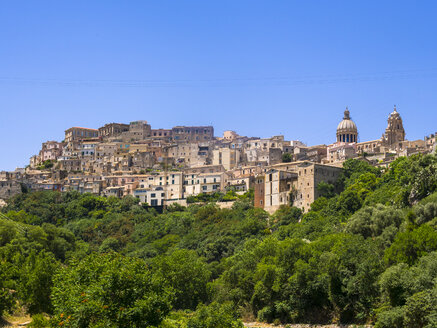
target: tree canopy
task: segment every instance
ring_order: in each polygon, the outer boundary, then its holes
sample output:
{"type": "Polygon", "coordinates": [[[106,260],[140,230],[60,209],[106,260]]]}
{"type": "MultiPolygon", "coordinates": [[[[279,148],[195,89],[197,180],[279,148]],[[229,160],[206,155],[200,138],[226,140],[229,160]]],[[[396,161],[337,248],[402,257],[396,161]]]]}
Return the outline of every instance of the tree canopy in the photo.
{"type": "Polygon", "coordinates": [[[253,206],[253,190],[240,197],[231,189],[225,194],[198,195],[188,207],[173,205],[159,213],[149,207],[140,205],[134,197],[108,198],[74,192],[30,192],[13,197],[1,211],[5,217],[0,220],[0,311],[4,313],[22,309],[34,316],[34,326],[97,327],[164,327],[169,328],[242,327],[241,320],[257,320],[278,323],[374,323],[376,327],[435,327],[437,323],[437,159],[435,155],[415,155],[408,158],[398,158],[385,170],[373,167],[363,160],[349,160],[345,162],[342,177],[334,184],[318,184],[320,196],[306,214],[296,207],[282,206],[273,215],[253,206]],[[215,201],[235,200],[231,208],[220,210],[215,201]]]}

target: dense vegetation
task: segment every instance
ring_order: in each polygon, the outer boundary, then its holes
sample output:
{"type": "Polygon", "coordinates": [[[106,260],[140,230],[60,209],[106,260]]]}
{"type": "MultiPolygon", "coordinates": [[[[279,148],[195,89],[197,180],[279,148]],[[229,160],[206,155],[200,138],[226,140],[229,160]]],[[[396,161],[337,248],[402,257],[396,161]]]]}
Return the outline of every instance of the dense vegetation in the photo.
{"type": "Polygon", "coordinates": [[[33,326],[96,327],[176,327],[199,328],[243,327],[239,318],[286,323],[300,322],[317,323],[375,323],[377,327],[437,327],[437,157],[433,155],[418,155],[408,158],[399,158],[386,170],[377,169],[362,161],[350,160],[345,163],[343,176],[336,185],[320,184],[319,189],[324,196],[313,203],[311,211],[304,214],[296,207],[284,206],[271,216],[262,210],[253,207],[252,192],[238,199],[230,209],[220,209],[213,203],[214,197],[199,196],[190,207],[170,206],[161,215],[147,207],[140,206],[135,198],[129,197],[122,199],[97,197],[89,194],[46,192],[25,193],[11,199],[3,210],[4,217],[0,219],[0,312],[7,312],[23,306],[34,318],[33,326]]]}

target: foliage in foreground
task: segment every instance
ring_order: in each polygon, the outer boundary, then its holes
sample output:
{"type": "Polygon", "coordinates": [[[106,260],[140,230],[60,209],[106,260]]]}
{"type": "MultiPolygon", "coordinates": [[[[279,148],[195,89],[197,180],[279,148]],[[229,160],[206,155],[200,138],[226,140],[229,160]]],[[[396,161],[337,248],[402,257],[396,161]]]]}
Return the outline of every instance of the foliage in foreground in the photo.
{"type": "Polygon", "coordinates": [[[173,291],[161,277],[152,273],[145,262],[139,259],[124,257],[114,254],[99,255],[94,254],[78,262],[72,262],[66,267],[59,270],[57,274],[53,277],[54,285],[52,293],[52,300],[55,310],[53,318],[54,323],[66,327],[153,327],[158,326],[170,311],[173,291]]]}
{"type": "Polygon", "coordinates": [[[437,158],[430,154],[397,159],[386,172],[379,170],[362,161],[352,160],[345,162],[343,175],[336,185],[320,184],[321,197],[313,203],[311,211],[304,214],[297,208],[284,206],[271,216],[251,205],[252,193],[239,197],[231,209],[220,209],[212,202],[216,196],[204,197],[203,204],[193,204],[188,207],[172,206],[161,214],[140,205],[131,196],[123,199],[97,197],[89,194],[46,192],[26,193],[13,198],[3,210],[10,220],[0,219],[0,312],[13,311],[14,306],[25,307],[35,318],[34,325],[47,325],[43,312],[51,316],[51,325],[73,327],[160,327],[164,328],[225,327],[242,327],[238,317],[280,323],[375,323],[377,327],[436,327],[437,318],[437,158]]]}

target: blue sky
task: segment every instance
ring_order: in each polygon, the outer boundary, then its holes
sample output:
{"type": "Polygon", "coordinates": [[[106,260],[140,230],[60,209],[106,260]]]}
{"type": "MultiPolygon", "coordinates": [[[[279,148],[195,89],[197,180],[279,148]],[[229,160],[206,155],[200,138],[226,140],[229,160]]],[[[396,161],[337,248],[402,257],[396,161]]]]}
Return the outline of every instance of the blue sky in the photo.
{"type": "Polygon", "coordinates": [[[273,0],[169,1],[113,1],[109,0],[39,1],[8,0],[0,2],[0,145],[0,170],[24,166],[45,140],[62,140],[66,128],[77,126],[97,128],[108,122],[126,122],[142,119],[149,121],[153,128],[167,128],[177,125],[213,125],[217,135],[230,128],[243,135],[266,137],[283,133],[287,139],[302,140],[310,145],[334,142],[336,127],[347,105],[358,127],[361,141],[379,138],[386,127],[386,120],[395,103],[404,120],[407,137],[412,140],[437,131],[436,89],[437,73],[437,38],[436,1],[277,1],[273,0]]]}

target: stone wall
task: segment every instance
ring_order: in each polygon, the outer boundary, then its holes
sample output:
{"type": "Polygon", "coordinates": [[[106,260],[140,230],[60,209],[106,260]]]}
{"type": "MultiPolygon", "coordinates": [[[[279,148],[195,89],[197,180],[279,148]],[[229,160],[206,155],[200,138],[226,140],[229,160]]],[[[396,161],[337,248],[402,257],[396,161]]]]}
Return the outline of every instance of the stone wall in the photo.
{"type": "Polygon", "coordinates": [[[8,199],[20,193],[21,193],[21,186],[19,182],[9,180],[7,181],[0,181],[0,199],[8,199]]]}

